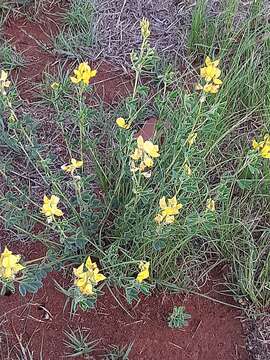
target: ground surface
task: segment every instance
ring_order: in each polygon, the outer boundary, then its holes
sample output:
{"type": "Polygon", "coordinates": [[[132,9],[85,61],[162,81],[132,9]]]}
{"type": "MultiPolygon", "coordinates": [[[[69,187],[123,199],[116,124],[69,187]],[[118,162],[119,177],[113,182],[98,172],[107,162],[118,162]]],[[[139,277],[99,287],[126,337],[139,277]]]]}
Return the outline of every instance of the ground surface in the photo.
{"type": "MultiPolygon", "coordinates": [[[[64,295],[55,289],[54,279],[65,286],[65,277],[53,273],[45,282],[44,288],[34,296],[23,298],[16,294],[0,297],[0,342],[2,359],[15,359],[20,343],[26,344],[33,353],[33,359],[56,360],[66,356],[67,349],[63,343],[65,330],[78,328],[85,329],[91,334],[90,339],[100,339],[99,350],[91,357],[95,359],[104,356],[103,348],[113,344],[118,346],[133,343],[130,359],[166,359],[217,360],[248,359],[248,354],[245,348],[246,341],[242,325],[243,316],[230,297],[219,294],[219,276],[212,278],[203,290],[204,294],[218,300],[214,301],[198,295],[171,295],[163,293],[157,293],[148,298],[142,298],[139,304],[129,307],[118,290],[103,288],[104,294],[98,301],[96,309],[88,313],[79,312],[71,320],[68,308],[64,311],[65,299],[64,295]],[[181,330],[173,330],[168,327],[166,320],[174,305],[184,305],[192,318],[187,327],[181,330]],[[229,303],[234,306],[225,305],[221,302],[229,303]]],[[[5,26],[4,33],[16,49],[23,52],[23,56],[26,61],[25,66],[13,73],[13,78],[17,80],[20,96],[30,104],[39,97],[37,82],[41,81],[44,71],[53,73],[55,64],[63,60],[52,48],[52,35],[56,35],[61,25],[58,13],[65,11],[57,6],[48,7],[36,20],[31,21],[25,17],[10,17],[5,26]]],[[[105,62],[97,64],[100,68],[96,83],[96,93],[111,105],[128,92],[131,77],[113,69],[105,62]]],[[[14,251],[18,248],[18,252],[33,258],[44,255],[44,249],[38,245],[24,246],[12,244],[14,251]]],[[[258,354],[254,359],[267,359],[256,350],[256,337],[249,335],[249,347],[258,354]]],[[[267,336],[263,329],[268,329],[265,319],[263,326],[254,325],[253,329],[267,341],[267,336]]],[[[12,241],[10,235],[3,232],[1,240],[5,243],[12,241]]],[[[125,15],[124,8],[119,16],[125,15]]]]}

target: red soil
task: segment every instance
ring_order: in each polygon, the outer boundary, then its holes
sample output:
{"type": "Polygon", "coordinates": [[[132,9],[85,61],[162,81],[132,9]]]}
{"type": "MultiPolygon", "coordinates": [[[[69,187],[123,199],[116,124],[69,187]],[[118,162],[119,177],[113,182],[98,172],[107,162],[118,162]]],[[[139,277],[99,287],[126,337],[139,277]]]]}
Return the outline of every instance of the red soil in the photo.
{"type": "MultiPolygon", "coordinates": [[[[38,17],[38,21],[31,21],[25,17],[16,18],[10,17],[5,25],[4,33],[7,40],[11,41],[12,45],[17,51],[22,52],[25,60],[25,65],[14,72],[13,76],[17,81],[17,86],[21,97],[30,103],[40,97],[39,92],[38,85],[42,80],[45,73],[55,73],[57,64],[61,61],[61,56],[54,51],[52,39],[59,33],[63,19],[64,9],[54,5],[50,7],[46,8],[46,12],[41,13],[38,17]]],[[[95,95],[103,99],[105,103],[110,104],[117,102],[122,97],[127,95],[131,88],[131,81],[129,76],[105,61],[93,65],[98,71],[93,83],[95,86],[95,95]]],[[[65,66],[69,65],[74,68],[76,66],[69,61],[65,66]]],[[[72,68],[68,69],[72,73],[72,68]]]]}
{"type": "MultiPolygon", "coordinates": [[[[85,329],[90,335],[90,340],[101,339],[91,359],[97,359],[104,354],[109,345],[124,345],[133,343],[130,359],[151,360],[167,359],[176,360],[186,359],[197,360],[247,360],[248,356],[245,349],[245,341],[240,319],[241,313],[235,308],[230,306],[235,305],[231,298],[220,294],[220,279],[215,275],[204,288],[203,293],[216,300],[210,300],[198,295],[174,295],[163,292],[156,292],[147,298],[142,296],[138,304],[128,305],[121,292],[116,289],[108,290],[105,285],[103,295],[98,299],[96,308],[88,312],[78,311],[74,316],[70,318],[69,307],[65,307],[66,297],[55,288],[54,279],[63,287],[69,287],[72,279],[68,274],[68,277],[52,272],[44,282],[44,286],[36,295],[21,297],[18,293],[0,297],[0,332],[9,333],[8,344],[5,337],[1,338],[4,343],[2,351],[12,348],[18,344],[17,334],[24,345],[28,344],[29,349],[33,352],[33,359],[38,359],[41,353],[44,359],[51,360],[61,359],[68,351],[63,342],[65,338],[64,331],[80,329],[85,329]],[[167,324],[167,318],[174,306],[184,306],[187,312],[191,314],[191,319],[187,327],[179,330],[171,330],[167,324]],[[224,305],[219,302],[225,302],[229,305],[224,305]],[[119,301],[124,308],[120,306],[119,301]]],[[[8,246],[16,253],[23,253],[28,260],[40,257],[45,254],[45,248],[39,243],[25,245],[17,243],[13,243],[8,246]]],[[[2,231],[3,239],[7,235],[2,231]]]]}
{"type": "MultiPolygon", "coordinates": [[[[140,303],[133,307],[127,305],[120,292],[111,289],[127,311],[122,309],[108,289],[98,301],[96,309],[87,313],[79,312],[71,319],[68,309],[64,310],[65,296],[55,289],[54,278],[63,286],[73,280],[67,279],[58,274],[50,274],[45,281],[44,286],[36,295],[23,298],[16,294],[0,297],[0,332],[9,333],[10,337],[1,336],[1,344],[2,358],[12,359],[16,356],[9,357],[8,350],[21,342],[33,351],[33,359],[42,358],[48,360],[62,359],[67,350],[63,343],[64,331],[69,329],[86,328],[91,335],[91,339],[100,339],[99,348],[111,345],[123,345],[134,342],[130,359],[167,359],[216,360],[249,359],[244,347],[245,343],[238,310],[199,296],[170,295],[163,293],[156,293],[148,298],[142,297],[140,303]],[[183,305],[192,317],[187,327],[180,330],[173,330],[168,327],[166,320],[174,305],[183,305]]],[[[55,62],[61,60],[52,52],[50,35],[58,32],[59,20],[58,9],[51,7],[51,14],[39,17],[40,22],[30,22],[26,18],[10,19],[5,28],[5,34],[18,50],[22,51],[27,63],[25,67],[17,71],[19,92],[22,98],[30,102],[38,96],[31,83],[41,82],[43,72],[53,70],[55,62]],[[45,50],[40,43],[44,44],[49,49],[45,50]]],[[[95,81],[97,94],[111,104],[127,93],[130,88],[130,76],[120,76],[119,71],[111,71],[108,64],[102,63],[95,81]]],[[[44,249],[39,243],[19,249],[17,244],[10,244],[11,249],[27,255],[27,260],[44,255],[44,249]]],[[[226,302],[231,301],[213,291],[215,281],[210,281],[210,296],[226,302]]],[[[148,130],[141,130],[144,134],[153,132],[155,123],[150,121],[148,130]]],[[[98,354],[94,354],[93,359],[97,358],[98,354]]],[[[8,240],[3,233],[3,239],[8,240]]],[[[100,350],[99,354],[105,353],[100,350]]]]}

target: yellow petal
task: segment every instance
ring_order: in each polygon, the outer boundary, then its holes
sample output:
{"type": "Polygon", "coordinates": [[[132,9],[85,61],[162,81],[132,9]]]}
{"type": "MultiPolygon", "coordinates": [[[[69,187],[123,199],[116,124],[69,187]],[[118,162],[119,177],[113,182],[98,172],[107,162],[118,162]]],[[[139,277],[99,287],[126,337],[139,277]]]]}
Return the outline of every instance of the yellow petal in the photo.
{"type": "Polygon", "coordinates": [[[83,272],[84,268],[84,264],[82,264],[77,268],[73,268],[73,272],[75,276],[79,277],[83,272]]]}
{"type": "Polygon", "coordinates": [[[207,56],[205,60],[206,67],[207,66],[212,66],[212,62],[209,56],[207,56]]]}
{"type": "Polygon", "coordinates": [[[86,261],[85,265],[88,270],[93,270],[97,269],[97,264],[95,262],[93,263],[89,255],[86,261]]]}
{"type": "Polygon", "coordinates": [[[51,206],[57,206],[57,204],[58,204],[60,199],[58,199],[60,198],[54,195],[52,195],[50,200],[51,202],[51,206]]]}
{"type": "Polygon", "coordinates": [[[259,148],[260,146],[258,142],[257,143],[256,139],[253,139],[252,142],[252,146],[255,150],[259,148]]]}
{"type": "Polygon", "coordinates": [[[54,90],[58,89],[60,85],[58,82],[54,82],[51,84],[51,88],[54,90]]]}
{"type": "Polygon", "coordinates": [[[184,171],[186,175],[191,176],[192,175],[192,171],[189,165],[188,164],[184,164],[184,171]]]}
{"type": "Polygon", "coordinates": [[[176,218],[172,215],[167,215],[165,218],[165,222],[166,224],[170,224],[174,223],[175,219],[176,218]]]}
{"type": "Polygon", "coordinates": [[[141,269],[141,270],[137,276],[136,280],[140,283],[144,280],[148,278],[149,278],[149,264],[150,266],[149,262],[140,262],[139,268],[141,269]]]}
{"type": "Polygon", "coordinates": [[[175,195],[174,197],[173,197],[169,199],[168,200],[168,206],[172,207],[176,207],[177,205],[177,200],[175,195]]]}
{"type": "Polygon", "coordinates": [[[142,136],[139,136],[137,139],[137,145],[139,149],[143,149],[144,145],[144,141],[142,136]]]}
{"type": "Polygon", "coordinates": [[[163,215],[159,214],[157,214],[154,219],[154,221],[158,223],[159,224],[163,221],[164,217],[163,215]]]}
{"type": "Polygon", "coordinates": [[[219,78],[214,78],[213,81],[213,83],[217,85],[221,85],[222,84],[222,80],[218,79],[219,78]]]}
{"type": "Polygon", "coordinates": [[[137,161],[141,159],[142,155],[142,151],[140,149],[136,148],[134,151],[134,153],[130,155],[133,160],[137,161]]]}
{"type": "Polygon", "coordinates": [[[265,145],[261,150],[261,155],[264,159],[265,158],[269,159],[270,157],[270,145],[265,145]]]}
{"type": "Polygon", "coordinates": [[[90,75],[91,77],[92,78],[96,76],[97,72],[97,70],[92,70],[90,75]]]}
{"type": "Polygon", "coordinates": [[[146,156],[144,158],[144,164],[149,168],[153,167],[154,163],[152,159],[150,157],[146,156]]]}
{"type": "Polygon", "coordinates": [[[195,90],[199,91],[203,89],[203,86],[202,85],[198,83],[198,84],[195,85],[195,90]]]}
{"type": "Polygon", "coordinates": [[[191,132],[188,136],[187,141],[190,146],[193,145],[197,137],[197,133],[191,132]]]}
{"type": "Polygon", "coordinates": [[[95,279],[96,283],[100,283],[98,282],[103,281],[107,278],[102,274],[99,273],[95,275],[95,279]]]}
{"type": "Polygon", "coordinates": [[[64,215],[62,211],[63,210],[61,210],[57,208],[57,209],[54,210],[54,215],[58,217],[60,217],[64,215]]]}
{"type": "Polygon", "coordinates": [[[207,201],[206,208],[212,212],[216,211],[215,210],[215,201],[213,199],[209,198],[207,201]]]}
{"type": "Polygon", "coordinates": [[[166,209],[167,208],[166,199],[164,196],[160,199],[159,204],[161,209],[166,209]]]}
{"type": "Polygon", "coordinates": [[[116,120],[116,124],[120,127],[125,129],[129,129],[130,127],[130,125],[128,124],[126,124],[125,119],[120,117],[121,118],[117,118],[116,120]]]}
{"type": "Polygon", "coordinates": [[[146,141],[143,146],[143,150],[149,155],[154,158],[156,158],[160,156],[159,152],[158,154],[159,148],[157,145],[152,145],[154,144],[150,141],[146,141]]]}
{"type": "Polygon", "coordinates": [[[70,79],[72,83],[78,84],[80,81],[78,78],[71,76],[70,75],[70,79]]]}
{"type": "Polygon", "coordinates": [[[2,70],[1,71],[0,81],[4,81],[3,82],[7,80],[8,76],[8,73],[6,71],[2,70]]]}
{"type": "Polygon", "coordinates": [[[151,171],[146,171],[148,172],[143,172],[141,173],[144,177],[148,179],[149,178],[150,178],[152,174],[151,171]]]}
{"type": "Polygon", "coordinates": [[[92,295],[94,294],[93,289],[93,287],[91,283],[87,283],[86,286],[85,286],[81,288],[79,287],[80,290],[83,294],[88,295],[92,295]]]}

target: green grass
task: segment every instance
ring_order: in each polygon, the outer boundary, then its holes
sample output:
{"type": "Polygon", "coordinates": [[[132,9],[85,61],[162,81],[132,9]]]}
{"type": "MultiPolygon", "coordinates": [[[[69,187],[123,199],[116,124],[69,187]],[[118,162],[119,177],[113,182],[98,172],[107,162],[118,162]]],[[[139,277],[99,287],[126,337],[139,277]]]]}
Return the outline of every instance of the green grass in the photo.
{"type": "Polygon", "coordinates": [[[56,50],[62,54],[72,58],[76,58],[86,56],[89,49],[93,44],[95,40],[95,28],[94,21],[95,9],[91,1],[73,0],[67,12],[63,15],[64,19],[64,28],[57,36],[54,40],[54,45],[56,50]]]}
{"type": "MultiPolygon", "coordinates": [[[[212,269],[226,265],[225,283],[238,300],[244,299],[257,307],[270,305],[270,262],[268,247],[269,187],[270,181],[269,160],[260,158],[252,149],[252,139],[261,137],[269,131],[270,99],[269,25],[261,12],[260,2],[254,2],[241,22],[235,27],[238,5],[237,1],[229,0],[223,3],[223,12],[217,17],[208,17],[205,1],[200,1],[194,11],[188,43],[188,62],[194,64],[193,75],[202,66],[206,55],[220,59],[222,86],[216,95],[209,94],[204,102],[198,92],[183,89],[183,77],[172,67],[164,66],[150,47],[147,39],[143,39],[141,48],[132,53],[132,64],[135,75],[133,92],[116,106],[105,107],[102,100],[93,107],[89,106],[88,98],[95,95],[91,87],[84,89],[71,83],[69,78],[76,65],[60,66],[55,79],[49,74],[41,86],[42,100],[34,104],[31,112],[28,107],[14,113],[17,89],[11,89],[7,97],[2,97],[0,148],[2,156],[0,171],[6,183],[0,196],[0,219],[18,241],[40,241],[48,247],[48,252],[42,264],[29,264],[18,284],[21,294],[38,291],[47,272],[61,267],[71,274],[71,267],[78,267],[89,254],[107,278],[107,284],[124,288],[128,303],[139,298],[140,293],[149,294],[153,288],[186,291],[198,289],[212,269]],[[130,156],[136,145],[134,134],[150,115],[158,119],[155,133],[151,141],[159,146],[160,156],[155,160],[151,177],[147,179],[130,171],[130,156]],[[158,201],[164,196],[169,199],[175,195],[183,207],[173,224],[159,227],[153,220],[160,210],[158,201]],[[64,216],[49,224],[40,212],[44,194],[59,196],[64,216]],[[62,165],[72,158],[84,160],[84,167],[76,172],[79,177],[71,177],[60,170],[62,165]],[[141,283],[136,282],[140,260],[150,261],[150,279],[141,283]],[[114,122],[119,115],[131,123],[131,130],[119,129],[114,122]],[[216,200],[216,209],[213,213],[205,208],[209,198],[216,200]],[[187,140],[191,132],[197,132],[196,143],[187,147],[187,140]],[[40,121],[33,109],[42,108],[47,122],[40,121]],[[33,230],[36,223],[43,224],[45,231],[35,235],[33,230]],[[151,76],[151,87],[142,80],[145,73],[151,76]],[[60,87],[54,91],[49,85],[58,80],[60,87]],[[184,168],[186,162],[192,170],[191,176],[187,175],[184,168]]],[[[54,41],[56,49],[71,57],[81,60],[95,39],[95,11],[91,3],[75,0],[64,17],[65,28],[54,41]]],[[[102,285],[94,286],[94,297],[83,296],[70,280],[70,288],[64,293],[84,309],[93,307],[97,297],[102,295],[102,285]]],[[[12,52],[1,64],[10,69],[20,63],[12,52]]],[[[83,338],[72,334],[69,340],[78,345],[83,338]]],[[[6,54],[11,51],[7,45],[6,54]]]]}
{"type": "Polygon", "coordinates": [[[24,66],[25,62],[23,58],[23,55],[15,50],[14,49],[9,42],[3,40],[1,41],[0,50],[0,63],[3,68],[8,71],[9,71],[18,67],[20,67],[24,66]]]}

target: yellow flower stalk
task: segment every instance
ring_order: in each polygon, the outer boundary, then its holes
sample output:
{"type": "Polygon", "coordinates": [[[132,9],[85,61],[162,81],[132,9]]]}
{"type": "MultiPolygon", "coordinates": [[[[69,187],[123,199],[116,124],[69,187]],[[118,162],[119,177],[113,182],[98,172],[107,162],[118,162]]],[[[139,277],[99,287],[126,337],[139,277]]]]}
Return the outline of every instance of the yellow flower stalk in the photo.
{"type": "Polygon", "coordinates": [[[157,214],[154,220],[159,224],[163,223],[167,224],[171,224],[174,223],[175,219],[175,215],[178,215],[183,206],[182,204],[177,202],[176,196],[172,197],[174,198],[169,198],[167,202],[165,197],[162,197],[159,202],[160,207],[162,211],[158,214],[157,214]]]}
{"type": "Polygon", "coordinates": [[[220,61],[219,60],[213,61],[207,56],[205,62],[205,64],[206,66],[200,69],[200,76],[205,79],[206,82],[209,82],[220,77],[221,73],[221,71],[218,67],[220,61]]]}
{"type": "Polygon", "coordinates": [[[149,171],[144,171],[145,169],[149,169],[153,167],[154,165],[154,159],[160,156],[159,152],[159,148],[158,145],[154,145],[151,141],[144,141],[143,137],[141,136],[140,135],[137,139],[137,147],[134,151],[130,156],[133,161],[131,163],[131,172],[135,172],[139,170],[143,176],[147,178],[151,176],[151,172],[149,171]],[[140,163],[137,167],[135,164],[136,161],[140,161],[140,163]]]}
{"type": "Polygon", "coordinates": [[[150,35],[150,28],[149,30],[150,25],[149,21],[145,18],[143,18],[140,22],[141,34],[144,39],[147,39],[150,35]]]}
{"type": "Polygon", "coordinates": [[[6,71],[2,70],[1,69],[0,76],[0,91],[3,96],[5,96],[7,94],[5,88],[8,88],[9,87],[11,83],[8,79],[8,73],[6,71]]]}
{"type": "Polygon", "coordinates": [[[149,278],[149,270],[150,264],[149,262],[141,261],[140,261],[139,265],[139,269],[140,271],[137,276],[136,279],[137,282],[142,283],[145,279],[149,278]]]}
{"type": "Polygon", "coordinates": [[[101,281],[105,280],[106,278],[103,274],[99,273],[99,270],[96,263],[91,260],[90,256],[89,256],[86,261],[86,262],[81,264],[78,268],[74,268],[73,271],[76,278],[74,281],[75,286],[77,286],[82,294],[89,296],[94,294],[94,286],[98,284],[101,281]]]}
{"type": "Polygon", "coordinates": [[[61,169],[66,172],[71,173],[71,175],[73,175],[76,169],[81,168],[83,165],[83,161],[81,160],[77,160],[73,158],[72,159],[70,164],[65,164],[61,166],[61,169]]]}
{"type": "Polygon", "coordinates": [[[270,135],[268,134],[267,134],[263,137],[265,138],[261,141],[257,142],[256,139],[253,139],[252,144],[253,148],[258,151],[261,157],[263,158],[270,159],[270,135]]]}
{"type": "Polygon", "coordinates": [[[212,61],[207,55],[205,62],[206,66],[201,68],[200,70],[200,74],[201,78],[205,80],[205,84],[203,87],[201,84],[197,84],[195,87],[196,90],[202,90],[206,93],[216,94],[219,90],[222,83],[222,79],[221,81],[219,78],[221,74],[221,70],[218,68],[219,62],[219,60],[212,61]]]}
{"type": "Polygon", "coordinates": [[[8,280],[13,280],[18,272],[24,269],[25,268],[23,265],[19,264],[20,258],[21,260],[21,255],[14,255],[6,246],[2,254],[0,254],[0,278],[2,278],[8,280]]]}
{"type": "Polygon", "coordinates": [[[215,201],[213,199],[209,198],[208,200],[207,198],[206,209],[212,212],[215,212],[215,201]]]}
{"type": "Polygon", "coordinates": [[[57,205],[58,205],[60,199],[57,196],[53,195],[50,198],[45,195],[44,196],[43,202],[44,201],[41,211],[42,215],[43,214],[47,217],[47,221],[50,222],[53,220],[54,216],[59,217],[63,216],[63,214],[62,210],[58,209],[57,205]]]}
{"type": "Polygon", "coordinates": [[[121,117],[120,117],[116,119],[116,123],[119,127],[124,129],[128,129],[130,128],[130,124],[128,123],[126,123],[125,119],[121,117]]]}
{"type": "Polygon", "coordinates": [[[92,69],[91,68],[87,62],[84,62],[79,64],[78,68],[74,70],[74,76],[71,76],[70,79],[74,84],[78,84],[81,83],[85,85],[88,85],[91,79],[96,76],[97,71],[92,69]]]}

